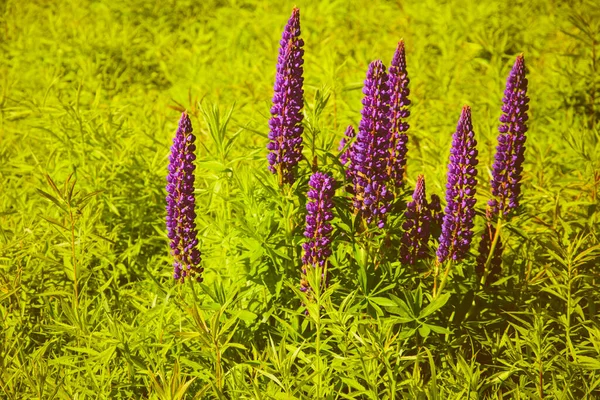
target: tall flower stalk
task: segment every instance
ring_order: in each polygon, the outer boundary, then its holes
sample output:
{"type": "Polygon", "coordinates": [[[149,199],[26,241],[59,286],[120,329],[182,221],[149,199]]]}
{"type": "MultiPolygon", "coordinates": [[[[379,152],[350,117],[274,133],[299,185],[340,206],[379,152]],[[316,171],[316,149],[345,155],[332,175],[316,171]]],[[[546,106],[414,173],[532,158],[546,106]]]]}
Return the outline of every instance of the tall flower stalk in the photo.
{"type": "Polygon", "coordinates": [[[448,259],[458,261],[464,258],[468,251],[473,235],[472,229],[474,225],[473,220],[475,213],[474,207],[476,202],[474,197],[476,192],[477,158],[478,153],[471,120],[471,107],[464,106],[453,139],[448,168],[446,190],[446,199],[447,205],[445,209],[439,246],[437,250],[438,263],[442,263],[448,259]]]}
{"type": "Polygon", "coordinates": [[[400,250],[400,258],[402,262],[412,265],[416,263],[418,260],[426,258],[428,254],[428,243],[430,234],[432,215],[431,211],[427,203],[425,181],[423,175],[419,175],[416,184],[414,192],[412,197],[412,201],[407,204],[407,208],[404,215],[405,220],[402,226],[404,232],[402,236],[400,250]]]}
{"type": "Polygon", "coordinates": [[[514,210],[519,206],[521,191],[521,184],[527,127],[529,103],[527,92],[528,81],[526,77],[524,57],[521,53],[517,58],[508,77],[503,99],[502,113],[500,120],[498,143],[492,170],[491,186],[493,198],[488,201],[486,228],[481,237],[477,269],[482,283],[494,278],[499,273],[501,266],[501,257],[503,249],[500,233],[503,221],[514,210]],[[496,225],[492,227],[493,219],[497,219],[496,225]]]}
{"type": "Polygon", "coordinates": [[[276,71],[276,78],[274,88],[273,104],[270,111],[272,116],[269,122],[270,129],[269,136],[270,141],[267,147],[270,152],[268,156],[269,170],[278,176],[279,185],[290,184],[295,181],[295,171],[302,156],[302,138],[303,128],[302,123],[303,117],[302,110],[304,105],[303,96],[303,58],[304,52],[303,48],[304,42],[300,37],[300,14],[298,9],[294,8],[291,16],[282,34],[276,71]]]}
{"type": "Polygon", "coordinates": [[[174,279],[182,283],[188,278],[202,281],[203,268],[199,267],[201,260],[201,254],[197,247],[198,243],[195,219],[196,218],[195,207],[194,184],[195,179],[194,174],[195,167],[193,163],[196,158],[195,153],[196,147],[191,122],[187,113],[183,113],[172,145],[168,168],[167,183],[166,212],[167,210],[166,224],[170,241],[171,252],[174,258],[174,279]]]}
{"type": "Polygon", "coordinates": [[[488,202],[494,215],[504,216],[519,206],[519,199],[521,192],[521,180],[522,176],[526,136],[528,115],[527,115],[529,99],[527,95],[528,80],[525,76],[525,64],[523,55],[518,55],[508,78],[504,94],[502,110],[503,114],[500,118],[499,134],[494,163],[492,169],[491,187],[494,198],[488,202]]]}
{"type": "Polygon", "coordinates": [[[309,180],[310,189],[307,194],[309,200],[306,206],[307,211],[306,220],[306,225],[304,235],[306,239],[302,246],[304,250],[302,275],[301,290],[305,292],[310,291],[310,287],[306,278],[307,272],[307,268],[322,268],[322,283],[326,280],[324,269],[328,258],[332,254],[331,247],[331,233],[333,229],[330,222],[333,218],[333,198],[335,191],[335,181],[329,174],[320,172],[315,172],[309,180]]]}
{"type": "Polygon", "coordinates": [[[400,41],[392,61],[389,69],[388,80],[390,99],[389,107],[390,130],[388,173],[390,184],[394,187],[400,187],[403,183],[406,161],[407,147],[408,137],[406,133],[409,128],[409,124],[406,121],[410,114],[408,107],[411,103],[408,97],[410,92],[408,86],[410,82],[406,68],[405,49],[404,41],[400,41]]]}
{"type": "Polygon", "coordinates": [[[354,188],[354,195],[353,204],[356,211],[361,213],[367,223],[376,222],[380,228],[384,227],[386,214],[390,205],[390,194],[386,186],[390,136],[388,76],[384,64],[378,60],[370,63],[363,90],[364,94],[362,116],[356,138],[352,146],[350,155],[351,159],[350,163],[354,188]]]}

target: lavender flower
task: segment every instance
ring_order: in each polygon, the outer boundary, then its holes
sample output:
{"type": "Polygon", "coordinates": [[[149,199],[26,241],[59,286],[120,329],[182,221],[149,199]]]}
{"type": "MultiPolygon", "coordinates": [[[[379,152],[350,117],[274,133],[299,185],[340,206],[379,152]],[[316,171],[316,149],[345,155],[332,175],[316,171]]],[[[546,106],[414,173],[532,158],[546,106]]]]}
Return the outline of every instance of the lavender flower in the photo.
{"type": "Polygon", "coordinates": [[[298,8],[294,8],[291,16],[285,28],[281,39],[274,90],[273,103],[271,110],[272,117],[269,122],[270,128],[269,137],[270,141],[267,147],[270,152],[268,156],[269,169],[272,173],[278,174],[280,186],[286,183],[293,183],[295,179],[294,173],[297,166],[302,157],[302,137],[303,129],[302,122],[303,118],[302,109],[304,104],[303,99],[303,41],[300,37],[300,16],[298,8]]]}
{"type": "Polygon", "coordinates": [[[370,63],[363,90],[365,96],[362,101],[363,107],[358,133],[350,154],[354,188],[354,208],[370,223],[375,219],[380,229],[385,223],[385,215],[389,207],[390,195],[386,187],[388,152],[390,137],[389,106],[388,78],[385,67],[380,60],[370,63]]]}
{"type": "Polygon", "coordinates": [[[333,229],[329,221],[333,220],[333,198],[335,191],[334,187],[335,183],[334,179],[326,173],[316,172],[311,177],[309,181],[310,190],[308,191],[307,196],[310,200],[306,206],[307,211],[306,222],[306,226],[304,234],[307,240],[302,246],[305,252],[303,256],[303,278],[301,284],[301,291],[307,291],[309,287],[305,277],[307,267],[318,267],[322,268],[331,254],[331,240],[330,235],[333,229]]]}
{"type": "MultiPolygon", "coordinates": [[[[476,260],[477,262],[475,269],[477,275],[480,280],[485,273],[485,266],[491,250],[491,245],[496,234],[496,228],[488,221],[486,224],[486,228],[482,234],[479,246],[479,255],[476,260]]],[[[500,237],[499,236],[491,258],[489,266],[489,272],[487,276],[486,283],[487,284],[494,282],[501,271],[503,245],[500,237]]]]}
{"type": "Polygon", "coordinates": [[[498,144],[492,171],[491,187],[494,198],[488,202],[494,214],[506,216],[509,212],[519,206],[519,198],[521,190],[522,164],[524,160],[526,124],[528,117],[527,112],[529,108],[528,104],[527,89],[528,81],[525,75],[525,65],[523,55],[519,55],[509,75],[504,94],[502,110],[503,114],[500,118],[501,124],[499,128],[498,144]]]}
{"type": "Polygon", "coordinates": [[[402,262],[412,265],[420,259],[427,257],[428,249],[427,245],[430,235],[431,213],[427,203],[425,183],[423,175],[419,175],[412,198],[413,200],[407,204],[407,208],[405,212],[405,220],[402,226],[404,232],[401,241],[400,254],[400,258],[402,262]]]}
{"type": "Polygon", "coordinates": [[[179,122],[178,129],[174,138],[169,161],[166,189],[168,193],[166,199],[167,204],[166,208],[167,212],[166,222],[174,263],[174,278],[182,283],[188,278],[194,278],[201,283],[203,268],[198,267],[201,261],[201,253],[196,247],[198,243],[195,220],[196,216],[195,209],[194,184],[195,179],[194,174],[195,166],[193,162],[196,157],[194,153],[196,148],[191,122],[187,114],[183,113],[179,122]]]}
{"type": "Polygon", "coordinates": [[[388,169],[389,179],[392,185],[399,188],[403,183],[404,170],[406,163],[406,158],[408,137],[406,132],[410,126],[406,121],[410,114],[408,107],[411,103],[408,97],[410,91],[408,87],[409,81],[408,75],[406,70],[405,49],[404,42],[400,41],[389,69],[388,82],[390,94],[390,104],[389,115],[391,126],[391,139],[389,143],[389,158],[388,169]]]}
{"type": "Polygon", "coordinates": [[[461,260],[466,255],[473,236],[473,220],[475,213],[474,206],[476,201],[474,197],[477,171],[475,167],[478,163],[476,145],[471,119],[471,107],[464,106],[453,138],[447,176],[446,193],[447,204],[445,211],[437,256],[439,262],[443,262],[449,258],[456,261],[461,260]]]}

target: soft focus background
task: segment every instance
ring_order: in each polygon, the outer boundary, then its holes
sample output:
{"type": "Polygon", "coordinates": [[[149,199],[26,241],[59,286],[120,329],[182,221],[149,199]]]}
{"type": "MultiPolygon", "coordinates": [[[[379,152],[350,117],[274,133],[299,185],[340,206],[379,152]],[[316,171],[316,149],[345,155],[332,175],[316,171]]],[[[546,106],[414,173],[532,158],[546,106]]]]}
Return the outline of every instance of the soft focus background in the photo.
{"type": "MultiPolygon", "coordinates": [[[[0,7],[0,397],[12,399],[175,398],[544,398],[600,398],[600,326],[597,315],[599,274],[600,98],[600,6],[594,1],[363,0],[359,1],[150,1],[4,1],[0,7]],[[299,261],[286,260],[286,242],[298,244],[302,234],[285,232],[286,214],[303,221],[302,204],[274,212],[274,177],[266,174],[266,137],[279,40],[294,4],[300,8],[305,51],[306,136],[314,137],[319,164],[328,164],[346,125],[359,123],[362,82],[369,62],[380,58],[388,66],[399,39],[405,38],[411,89],[408,176],[411,187],[418,173],[426,174],[428,191],[443,196],[449,145],[462,105],[471,105],[480,154],[478,199],[480,211],[489,195],[489,177],[505,80],[518,53],[525,53],[531,102],[521,214],[507,236],[502,291],[490,301],[517,304],[510,317],[499,310],[493,317],[494,329],[477,319],[454,325],[452,303],[435,322],[444,329],[417,337],[396,334],[397,328],[376,311],[369,326],[349,304],[335,305],[338,315],[311,329],[295,309],[300,305],[291,287],[299,281],[299,261]],[[181,110],[188,109],[200,144],[197,174],[197,211],[207,286],[174,285],[164,222],[165,177],[170,145],[181,110]],[[72,293],[75,268],[79,287],[78,302],[72,293]],[[54,205],[40,190],[58,199],[54,205]]],[[[306,155],[312,158],[311,143],[307,138],[306,155]]],[[[357,288],[345,285],[346,294],[357,288]]]]}

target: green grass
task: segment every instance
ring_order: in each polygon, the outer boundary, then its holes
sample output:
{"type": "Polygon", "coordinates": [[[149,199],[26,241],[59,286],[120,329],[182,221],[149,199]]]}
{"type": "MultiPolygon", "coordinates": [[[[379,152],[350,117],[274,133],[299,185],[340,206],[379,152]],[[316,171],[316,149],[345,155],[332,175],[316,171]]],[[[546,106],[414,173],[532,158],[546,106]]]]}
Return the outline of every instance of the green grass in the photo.
{"type": "MultiPolygon", "coordinates": [[[[268,121],[279,38],[294,4],[269,1],[75,1],[7,0],[0,5],[0,397],[10,399],[180,398],[283,399],[299,398],[568,399],[600,398],[600,196],[600,14],[594,1],[367,1],[299,2],[305,46],[305,155],[342,178],[333,159],[345,126],[359,122],[362,84],[369,61],[380,58],[387,66],[401,37],[406,40],[411,89],[408,174],[409,189],[420,172],[426,175],[428,191],[443,196],[450,139],[463,104],[471,105],[480,155],[477,209],[482,212],[490,195],[489,178],[505,81],[516,54],[526,54],[531,104],[521,211],[504,230],[503,276],[492,288],[476,288],[472,257],[454,268],[443,296],[433,301],[427,263],[412,270],[391,259],[375,270],[369,250],[382,243],[363,244],[344,235],[348,221],[339,210],[330,287],[304,317],[298,285],[308,164],[303,162],[300,182],[293,192],[283,196],[266,168],[268,121]],[[200,144],[197,173],[197,208],[205,277],[204,285],[174,284],[164,221],[165,180],[169,149],[181,109],[188,109],[200,144]]],[[[478,216],[473,254],[485,220],[478,216]]]]}

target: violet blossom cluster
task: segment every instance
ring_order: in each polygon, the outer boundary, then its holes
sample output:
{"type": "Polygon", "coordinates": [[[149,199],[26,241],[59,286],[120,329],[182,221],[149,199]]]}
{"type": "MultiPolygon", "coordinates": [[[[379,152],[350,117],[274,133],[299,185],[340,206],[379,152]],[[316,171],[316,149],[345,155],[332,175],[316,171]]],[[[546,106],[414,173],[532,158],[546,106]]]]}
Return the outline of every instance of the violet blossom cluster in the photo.
{"type": "Polygon", "coordinates": [[[303,278],[301,284],[301,290],[305,292],[309,290],[309,285],[305,278],[308,267],[318,267],[323,268],[328,258],[332,254],[331,247],[331,233],[333,229],[330,222],[333,218],[333,198],[335,191],[335,181],[329,174],[320,172],[315,172],[309,180],[310,189],[307,194],[309,200],[306,206],[307,212],[306,219],[306,223],[304,235],[306,239],[302,246],[304,250],[303,261],[303,278]]]}
{"type": "Polygon", "coordinates": [[[388,76],[388,81],[390,97],[389,105],[390,133],[389,151],[388,174],[389,183],[395,187],[400,187],[403,183],[403,178],[406,160],[408,136],[405,132],[409,129],[409,125],[406,121],[410,114],[408,107],[411,103],[408,97],[410,92],[408,86],[410,81],[407,74],[404,42],[400,41],[390,66],[388,76]]]}
{"type": "Polygon", "coordinates": [[[525,65],[523,55],[519,55],[516,60],[508,78],[503,100],[502,115],[500,119],[498,142],[494,163],[492,169],[491,187],[494,198],[488,201],[494,215],[506,216],[509,212],[519,206],[519,198],[521,191],[522,164],[524,160],[524,155],[528,115],[527,115],[529,99],[527,95],[528,80],[525,76],[525,65]]]}
{"type": "Polygon", "coordinates": [[[400,260],[405,263],[412,265],[416,263],[418,260],[426,258],[428,254],[428,244],[430,233],[432,214],[426,199],[426,190],[424,176],[419,174],[416,184],[412,199],[408,204],[404,215],[405,220],[402,226],[404,232],[401,239],[400,254],[400,260]]]}
{"type": "Polygon", "coordinates": [[[475,212],[474,208],[476,201],[474,197],[476,192],[477,158],[478,153],[471,120],[471,107],[464,106],[453,139],[448,168],[446,190],[446,205],[437,255],[438,261],[443,262],[449,258],[455,261],[463,259],[467,253],[472,239],[475,212]]]}
{"type": "Polygon", "coordinates": [[[195,209],[194,184],[195,179],[194,174],[195,167],[193,163],[196,157],[194,153],[196,148],[191,122],[187,114],[183,113],[172,145],[168,168],[167,183],[166,212],[167,210],[166,224],[170,241],[171,252],[174,258],[174,279],[182,283],[188,278],[194,278],[198,281],[202,281],[203,268],[198,267],[201,261],[201,252],[197,249],[198,241],[195,220],[196,216],[195,209]]]}
{"type": "Polygon", "coordinates": [[[302,109],[304,105],[303,96],[303,41],[300,37],[300,16],[298,8],[294,8],[291,16],[284,30],[280,44],[272,107],[270,111],[272,116],[269,122],[270,129],[269,136],[270,141],[267,147],[270,152],[268,156],[269,170],[273,173],[278,175],[280,185],[293,183],[295,179],[295,170],[302,157],[302,137],[303,129],[302,122],[303,118],[302,109]]]}
{"type": "Polygon", "coordinates": [[[358,131],[350,153],[354,195],[353,203],[355,210],[361,213],[368,223],[375,221],[380,228],[384,226],[386,214],[390,205],[390,193],[386,186],[390,136],[388,76],[384,64],[378,60],[370,63],[363,89],[364,93],[362,115],[358,131]]]}

